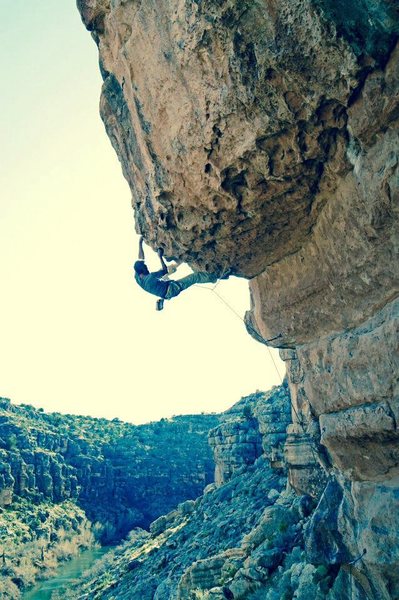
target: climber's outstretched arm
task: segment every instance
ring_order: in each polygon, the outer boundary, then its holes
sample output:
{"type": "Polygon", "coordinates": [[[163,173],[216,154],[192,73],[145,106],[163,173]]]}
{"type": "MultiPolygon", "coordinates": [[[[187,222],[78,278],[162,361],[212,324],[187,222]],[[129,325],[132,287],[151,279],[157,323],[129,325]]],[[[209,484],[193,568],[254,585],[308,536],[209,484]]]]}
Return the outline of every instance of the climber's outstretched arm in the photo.
{"type": "Polygon", "coordinates": [[[160,248],[158,250],[158,256],[159,256],[162,267],[162,271],[163,269],[164,273],[167,273],[168,271],[168,269],[166,264],[163,258],[163,250],[164,249],[160,248]]]}
{"type": "Polygon", "coordinates": [[[145,260],[143,246],[144,239],[141,235],[139,242],[139,247],[138,260],[145,260]]]}

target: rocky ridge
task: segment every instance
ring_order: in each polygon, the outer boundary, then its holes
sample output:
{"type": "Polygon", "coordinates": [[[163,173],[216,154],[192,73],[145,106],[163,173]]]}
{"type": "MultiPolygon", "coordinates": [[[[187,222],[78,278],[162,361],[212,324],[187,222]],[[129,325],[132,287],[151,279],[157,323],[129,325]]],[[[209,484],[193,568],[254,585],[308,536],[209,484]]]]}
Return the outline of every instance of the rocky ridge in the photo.
{"type": "Polygon", "coordinates": [[[163,246],[166,256],[186,261],[195,268],[234,273],[250,278],[251,309],[246,316],[249,334],[280,349],[286,363],[293,408],[287,448],[289,479],[296,491],[317,498],[334,490],[335,503],[320,499],[320,513],[334,525],[334,536],[320,528],[319,560],[334,565],[336,554],[354,559],[351,572],[359,585],[352,590],[354,600],[360,599],[365,588],[371,600],[397,599],[399,563],[398,514],[398,260],[398,162],[399,8],[393,0],[293,0],[262,2],[197,0],[193,1],[77,0],[83,21],[98,45],[103,83],[100,112],[132,192],[137,228],[154,248],[163,246]]]}

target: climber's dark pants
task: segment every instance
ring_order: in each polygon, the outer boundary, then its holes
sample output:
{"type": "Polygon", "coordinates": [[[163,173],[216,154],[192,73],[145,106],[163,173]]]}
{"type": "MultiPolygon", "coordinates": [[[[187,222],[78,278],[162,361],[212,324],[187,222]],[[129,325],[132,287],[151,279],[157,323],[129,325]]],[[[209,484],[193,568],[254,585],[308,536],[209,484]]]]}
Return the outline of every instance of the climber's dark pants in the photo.
{"type": "Polygon", "coordinates": [[[170,299],[180,294],[184,290],[196,284],[209,283],[216,283],[217,279],[217,275],[204,272],[195,272],[183,278],[176,281],[171,280],[169,283],[168,289],[165,296],[165,299],[170,299]]]}

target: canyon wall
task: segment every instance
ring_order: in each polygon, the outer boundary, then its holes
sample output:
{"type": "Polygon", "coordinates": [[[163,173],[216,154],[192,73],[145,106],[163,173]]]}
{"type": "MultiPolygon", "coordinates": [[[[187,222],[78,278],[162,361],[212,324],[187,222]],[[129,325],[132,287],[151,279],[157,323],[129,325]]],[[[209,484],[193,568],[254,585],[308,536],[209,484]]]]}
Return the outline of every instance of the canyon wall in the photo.
{"type": "Polygon", "coordinates": [[[287,478],[284,467],[276,465],[273,447],[278,448],[286,434],[276,433],[290,422],[289,393],[286,385],[264,393],[259,392],[244,398],[221,416],[222,423],[210,432],[210,442],[213,447],[218,481],[206,487],[203,495],[195,500],[182,503],[176,509],[154,521],[150,527],[150,534],[134,533],[124,547],[118,549],[102,569],[88,575],[72,596],[83,600],[95,598],[108,599],[176,600],[244,598],[259,588],[281,596],[289,581],[282,585],[277,570],[290,571],[293,562],[298,566],[304,558],[303,525],[312,510],[312,501],[285,491],[287,478]],[[266,432],[262,433],[262,417],[268,415],[266,432]],[[290,557],[293,546],[297,547],[294,560],[290,557]]]}
{"type": "Polygon", "coordinates": [[[54,413],[47,414],[30,406],[16,406],[6,399],[0,399],[0,508],[10,508],[22,498],[34,503],[46,502],[55,503],[72,500],[82,508],[91,521],[101,523],[104,528],[103,541],[108,542],[118,540],[134,527],[147,527],[151,521],[175,507],[180,501],[196,498],[213,478],[214,464],[207,440],[208,431],[219,422],[216,415],[189,415],[138,426],[116,420],[112,421],[54,413]]]}
{"type": "Polygon", "coordinates": [[[248,331],[257,339],[280,348],[286,363],[293,408],[285,452],[292,487],[321,501],[309,532],[309,552],[314,563],[351,564],[352,598],[399,599],[398,314],[398,164],[399,6],[393,0],[261,0],[257,1],[219,0],[77,0],[82,18],[99,48],[100,66],[104,81],[100,105],[102,118],[132,192],[137,229],[153,247],[163,246],[166,256],[188,262],[193,267],[250,278],[251,309],[246,316],[248,331]],[[322,525],[327,519],[330,533],[322,525]]]}

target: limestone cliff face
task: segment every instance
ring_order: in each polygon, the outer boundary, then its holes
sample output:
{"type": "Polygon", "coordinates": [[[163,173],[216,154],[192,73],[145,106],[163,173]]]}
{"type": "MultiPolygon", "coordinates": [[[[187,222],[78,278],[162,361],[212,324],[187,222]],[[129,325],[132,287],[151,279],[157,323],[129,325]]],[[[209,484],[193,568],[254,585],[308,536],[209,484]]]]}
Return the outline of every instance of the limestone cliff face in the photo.
{"type": "Polygon", "coordinates": [[[215,483],[219,486],[229,481],[234,474],[253,464],[262,454],[266,456],[273,468],[281,468],[285,467],[284,450],[287,436],[286,431],[287,427],[291,422],[291,415],[289,397],[286,384],[279,388],[275,388],[267,393],[259,392],[243,398],[220,417],[224,421],[217,427],[210,431],[208,439],[213,452],[215,464],[215,483]]]}
{"type": "MultiPolygon", "coordinates": [[[[154,247],[163,246],[167,256],[180,258],[193,266],[250,277],[251,309],[246,317],[249,331],[260,341],[277,337],[274,345],[282,348],[294,408],[285,451],[290,481],[297,490],[317,498],[334,490],[334,503],[321,500],[321,512],[329,508],[336,531],[323,559],[332,562],[338,537],[345,554],[355,558],[367,551],[351,570],[372,599],[398,598],[399,547],[398,530],[399,431],[398,378],[398,226],[399,8],[393,0],[275,0],[265,1],[161,0],[77,0],[84,22],[98,44],[104,81],[100,112],[132,191],[138,229],[154,247]]],[[[320,521],[314,519],[311,539],[316,540],[320,521]]]]}
{"type": "MultiPolygon", "coordinates": [[[[397,8],[392,1],[335,2],[328,0],[249,2],[200,0],[196,1],[77,0],[84,22],[99,46],[101,70],[105,78],[100,111],[131,188],[138,227],[152,245],[164,245],[167,255],[177,256],[195,265],[223,268],[226,262],[239,273],[253,275],[302,248],[325,205],[336,205],[341,195],[352,196],[357,182],[348,181],[345,190],[341,187],[359,150],[358,142],[371,142],[395,117],[395,102],[377,98],[379,120],[371,119],[366,105],[362,115],[356,107],[362,88],[373,98],[387,72],[377,70],[385,67],[396,39],[397,8]],[[346,152],[352,141],[352,162],[346,152]]],[[[378,187],[390,177],[388,171],[373,182],[378,187]]],[[[372,199],[372,189],[365,192],[372,199]]]]}

